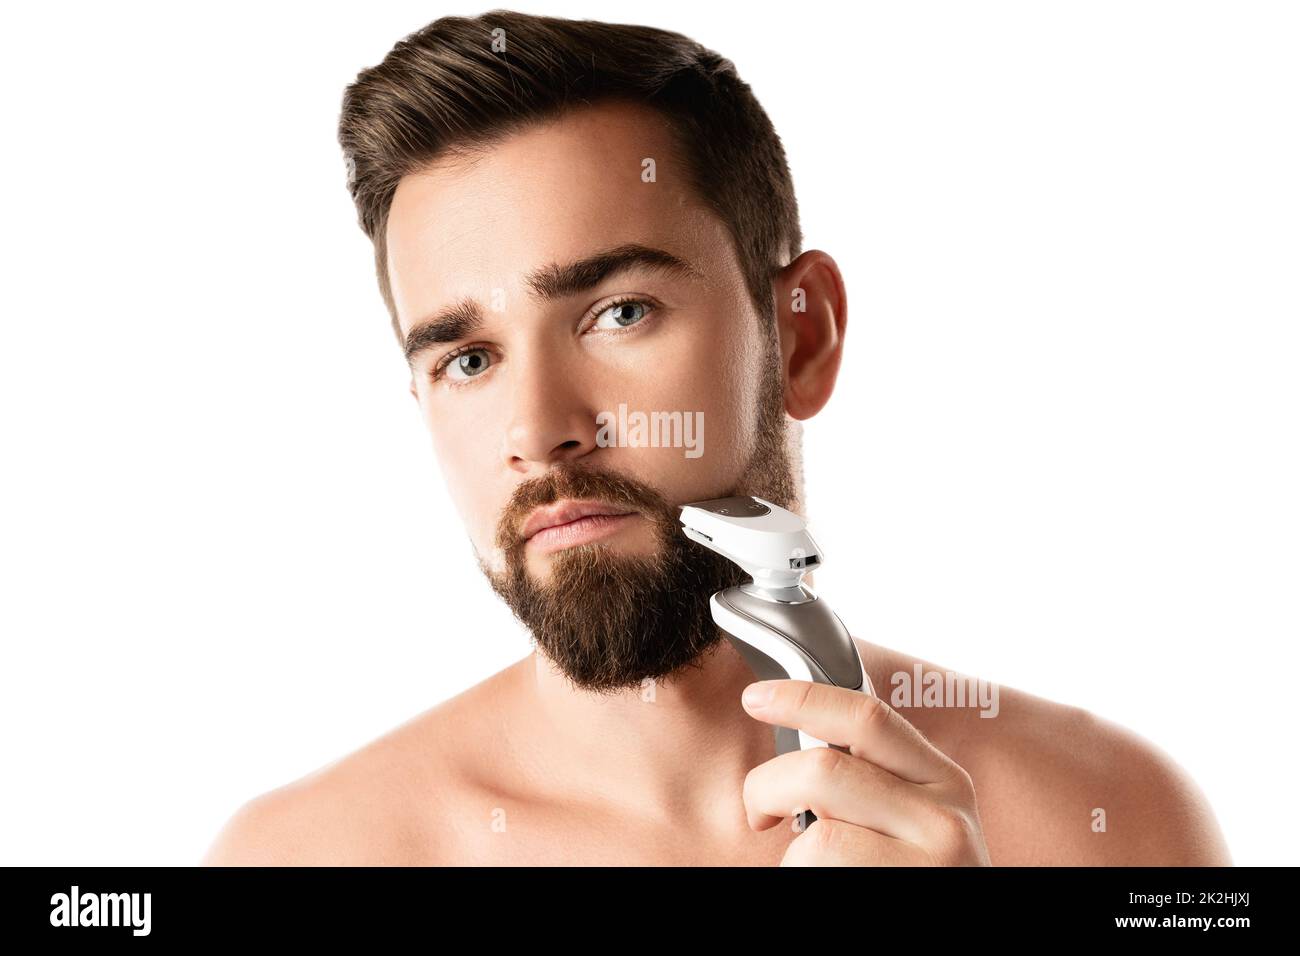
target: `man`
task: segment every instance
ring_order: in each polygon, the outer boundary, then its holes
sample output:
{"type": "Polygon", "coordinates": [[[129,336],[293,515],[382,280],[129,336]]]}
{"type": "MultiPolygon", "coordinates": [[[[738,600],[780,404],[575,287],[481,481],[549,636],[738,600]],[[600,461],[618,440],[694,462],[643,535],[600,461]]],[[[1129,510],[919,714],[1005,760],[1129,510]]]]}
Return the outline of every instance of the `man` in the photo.
{"type": "Polygon", "coordinates": [[[339,132],[361,225],[375,245],[378,281],[444,474],[484,574],[535,638],[535,653],[311,775],[248,801],[225,826],[204,861],[213,864],[1219,864],[1231,862],[1211,810],[1195,785],[1161,750],[1090,713],[1003,688],[994,720],[972,707],[890,706],[898,676],[943,669],[858,639],[863,664],[880,697],[795,681],[772,682],[768,704],[741,702],[755,676],[709,619],[708,596],[745,578],[737,568],[681,535],[677,505],[749,493],[802,513],[799,426],[830,400],[841,359],[848,307],[838,265],[822,250],[802,251],[797,208],[783,150],[769,120],[730,62],[677,34],[641,27],[558,20],[497,11],[475,19],[443,18],[404,40],[346,90],[339,132]],[[620,407],[647,414],[680,412],[708,424],[704,453],[610,438],[610,414],[620,407]],[[778,725],[843,745],[772,756],[778,725]],[[803,808],[818,818],[804,830],[792,825],[803,808]]]}

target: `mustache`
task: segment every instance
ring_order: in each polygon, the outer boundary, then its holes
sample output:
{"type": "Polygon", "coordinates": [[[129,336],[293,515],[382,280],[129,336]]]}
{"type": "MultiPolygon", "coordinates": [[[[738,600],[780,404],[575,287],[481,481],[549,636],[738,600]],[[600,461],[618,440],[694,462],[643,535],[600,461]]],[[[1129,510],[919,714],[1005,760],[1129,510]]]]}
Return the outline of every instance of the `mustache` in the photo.
{"type": "Polygon", "coordinates": [[[666,527],[676,525],[679,510],[651,486],[617,473],[563,464],[537,478],[524,482],[517,486],[503,511],[496,537],[496,545],[508,554],[522,546],[525,540],[521,531],[524,522],[536,507],[552,504],[563,498],[592,499],[626,507],[666,527]]]}

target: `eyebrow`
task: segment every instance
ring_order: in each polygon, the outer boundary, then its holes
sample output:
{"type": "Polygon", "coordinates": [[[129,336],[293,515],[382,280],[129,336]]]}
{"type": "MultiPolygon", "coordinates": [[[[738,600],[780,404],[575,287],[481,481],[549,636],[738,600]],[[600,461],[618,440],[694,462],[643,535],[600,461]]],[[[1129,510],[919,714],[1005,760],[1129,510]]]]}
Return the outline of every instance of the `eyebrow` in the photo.
{"type": "MultiPolygon", "coordinates": [[[[702,274],[688,262],[664,250],[635,243],[626,243],[566,264],[549,264],[530,273],[525,282],[533,297],[540,300],[554,300],[569,297],[591,289],[612,276],[634,270],[657,271],[681,278],[702,279],[702,274]]],[[[404,348],[407,364],[412,364],[416,356],[432,347],[469,337],[481,330],[485,322],[482,305],[474,299],[465,298],[416,323],[405,338],[404,348]]]]}

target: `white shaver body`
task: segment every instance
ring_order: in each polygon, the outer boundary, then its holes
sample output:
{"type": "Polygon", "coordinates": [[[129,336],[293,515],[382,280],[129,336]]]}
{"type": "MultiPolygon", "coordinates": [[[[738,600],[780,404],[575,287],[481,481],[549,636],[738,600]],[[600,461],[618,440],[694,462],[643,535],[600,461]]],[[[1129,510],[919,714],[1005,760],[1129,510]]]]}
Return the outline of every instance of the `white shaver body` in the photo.
{"type": "MultiPolygon", "coordinates": [[[[829,606],[801,582],[805,572],[822,563],[821,553],[801,516],[757,497],[736,497],[691,503],[680,510],[685,535],[735,562],[752,576],[752,583],[717,592],[709,599],[712,618],[760,680],[793,679],[829,684],[874,695],[874,690],[851,635],[829,606]]],[[[847,747],[817,739],[799,728],[775,727],[776,753],[780,754],[796,750],[830,746],[847,752],[847,747]]],[[[816,819],[811,810],[799,813],[800,830],[816,819]]]]}

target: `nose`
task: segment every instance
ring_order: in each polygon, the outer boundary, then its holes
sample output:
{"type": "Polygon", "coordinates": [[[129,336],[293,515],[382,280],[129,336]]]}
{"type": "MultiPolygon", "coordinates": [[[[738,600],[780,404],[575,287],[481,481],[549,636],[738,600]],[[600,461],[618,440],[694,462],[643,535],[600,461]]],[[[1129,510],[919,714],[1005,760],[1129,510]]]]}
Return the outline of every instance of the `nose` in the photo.
{"type": "Polygon", "coordinates": [[[598,430],[595,411],[582,394],[580,371],[538,361],[516,363],[517,374],[512,378],[511,412],[505,435],[504,456],[510,469],[522,474],[543,471],[557,463],[574,461],[595,450],[598,430]],[[531,366],[526,370],[521,368],[525,363],[531,366]]]}

